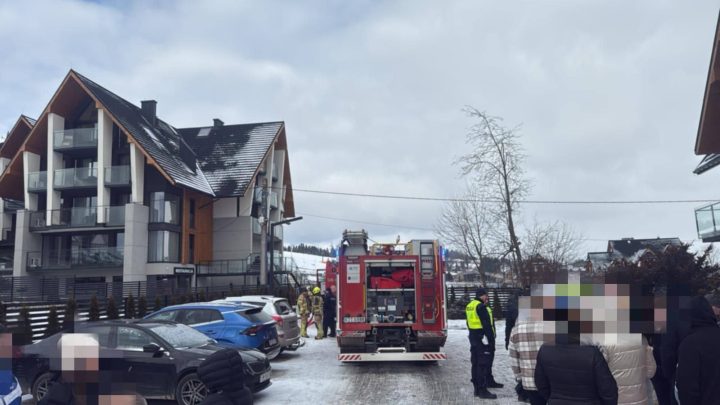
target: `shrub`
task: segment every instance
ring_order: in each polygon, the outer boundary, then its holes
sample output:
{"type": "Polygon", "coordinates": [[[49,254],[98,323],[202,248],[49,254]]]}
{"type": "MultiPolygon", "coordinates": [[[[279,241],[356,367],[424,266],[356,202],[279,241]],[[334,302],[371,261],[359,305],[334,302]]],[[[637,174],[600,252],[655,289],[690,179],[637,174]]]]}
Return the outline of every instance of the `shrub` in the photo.
{"type": "Polygon", "coordinates": [[[138,301],[138,307],[137,314],[138,318],[143,318],[146,314],[147,316],[147,301],[145,297],[146,296],[140,296],[139,300],[138,301]]]}
{"type": "Polygon", "coordinates": [[[63,322],[63,330],[70,331],[74,329],[74,323],[77,306],[76,301],[72,297],[67,300],[65,307],[65,310],[63,322]]]}
{"type": "Polygon", "coordinates": [[[136,316],[136,310],[134,296],[131,294],[125,299],[124,314],[125,319],[134,319],[136,316]]]}
{"type": "Polygon", "coordinates": [[[450,305],[454,305],[456,301],[456,297],[455,288],[454,286],[451,286],[450,291],[450,297],[449,301],[450,305]]]}
{"type": "Polygon", "coordinates": [[[6,323],[7,310],[6,305],[2,302],[0,302],[0,324],[5,325],[6,323]]]}
{"type": "Polygon", "coordinates": [[[88,314],[88,320],[91,321],[98,321],[100,318],[100,310],[98,301],[96,295],[93,295],[90,301],[89,309],[88,314]]]}
{"type": "MultiPolygon", "coordinates": [[[[162,308],[163,308],[162,301],[160,297],[158,296],[156,296],[154,306],[153,311],[156,311],[162,308]]],[[[167,301],[167,297],[165,297],[166,302],[167,301]]]]}
{"type": "Polygon", "coordinates": [[[53,305],[50,309],[48,316],[48,322],[47,327],[45,333],[45,337],[51,336],[60,331],[60,326],[58,316],[57,308],[53,305]]]}
{"type": "Polygon", "coordinates": [[[19,336],[20,344],[23,345],[32,343],[33,334],[30,316],[30,312],[27,306],[23,305],[20,311],[19,318],[18,332],[17,333],[19,336]]]}
{"type": "Polygon", "coordinates": [[[118,309],[112,296],[111,296],[107,298],[106,305],[106,309],[107,319],[118,319],[119,317],[118,309]]]}
{"type": "Polygon", "coordinates": [[[503,312],[502,303],[498,295],[497,290],[494,290],[493,295],[493,315],[495,319],[502,319],[503,317],[503,312]]]}

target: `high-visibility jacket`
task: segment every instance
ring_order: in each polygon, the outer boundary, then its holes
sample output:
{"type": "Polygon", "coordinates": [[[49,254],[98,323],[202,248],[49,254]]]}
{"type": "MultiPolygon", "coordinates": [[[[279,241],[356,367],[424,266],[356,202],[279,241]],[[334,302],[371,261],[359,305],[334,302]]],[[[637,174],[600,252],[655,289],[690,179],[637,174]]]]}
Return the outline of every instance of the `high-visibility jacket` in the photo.
{"type": "MultiPolygon", "coordinates": [[[[481,304],[481,301],[474,299],[466,306],[466,318],[469,329],[483,329],[482,321],[481,320],[477,313],[477,306],[481,304]]],[[[489,306],[484,307],[487,311],[490,320],[491,326],[494,331],[494,323],[492,311],[489,306]]]]}

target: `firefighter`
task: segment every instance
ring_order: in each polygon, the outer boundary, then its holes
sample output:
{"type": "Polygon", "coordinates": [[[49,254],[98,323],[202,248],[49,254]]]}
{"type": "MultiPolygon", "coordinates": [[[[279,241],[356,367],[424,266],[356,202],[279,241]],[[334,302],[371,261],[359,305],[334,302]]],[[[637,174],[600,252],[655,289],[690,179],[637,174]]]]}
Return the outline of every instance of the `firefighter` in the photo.
{"type": "Polygon", "coordinates": [[[323,298],[321,294],[321,288],[316,286],[313,290],[312,303],[312,311],[317,332],[315,339],[319,340],[324,338],[323,330],[323,298]]]}
{"type": "Polygon", "coordinates": [[[307,290],[303,289],[301,293],[298,297],[297,304],[297,308],[298,314],[300,318],[301,328],[301,336],[308,339],[307,330],[307,326],[309,313],[308,296],[307,290]]]}
{"type": "Polygon", "coordinates": [[[487,388],[502,388],[503,384],[496,383],[492,374],[492,364],[494,359],[495,341],[495,329],[492,311],[488,304],[489,300],[487,291],[483,288],[478,288],[474,298],[466,307],[466,319],[469,332],[469,339],[471,347],[471,380],[474,384],[474,396],[487,399],[496,399],[497,395],[489,392],[487,388]]]}

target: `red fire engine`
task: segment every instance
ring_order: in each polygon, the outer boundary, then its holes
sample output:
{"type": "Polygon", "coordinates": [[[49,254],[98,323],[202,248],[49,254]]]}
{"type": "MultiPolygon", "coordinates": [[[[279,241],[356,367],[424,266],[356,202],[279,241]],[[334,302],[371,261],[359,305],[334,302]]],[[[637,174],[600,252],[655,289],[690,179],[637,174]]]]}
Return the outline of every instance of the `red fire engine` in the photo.
{"type": "Polygon", "coordinates": [[[335,285],[337,290],[337,341],[340,349],[339,360],[345,362],[380,361],[429,361],[446,360],[446,354],[440,351],[447,338],[445,283],[445,268],[442,247],[435,240],[412,240],[405,244],[381,244],[367,245],[368,234],[364,231],[344,231],[343,242],[339,248],[337,261],[326,264],[326,286],[335,285]]]}

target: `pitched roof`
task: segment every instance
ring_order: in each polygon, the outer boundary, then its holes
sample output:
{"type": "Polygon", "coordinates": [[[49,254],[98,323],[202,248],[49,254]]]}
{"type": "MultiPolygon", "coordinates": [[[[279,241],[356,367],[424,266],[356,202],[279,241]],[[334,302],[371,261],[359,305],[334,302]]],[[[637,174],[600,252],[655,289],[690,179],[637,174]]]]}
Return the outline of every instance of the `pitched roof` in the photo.
{"type": "Polygon", "coordinates": [[[265,156],[283,127],[283,122],[269,122],[265,123],[188,128],[177,130],[192,148],[196,154],[202,171],[205,175],[216,197],[242,196],[253,179],[257,169],[261,164],[265,156]]]}
{"type": "Polygon", "coordinates": [[[215,195],[203,173],[192,159],[186,162],[180,157],[187,153],[192,153],[188,146],[179,135],[174,128],[160,119],[156,119],[154,123],[149,122],[142,113],[140,108],[113,93],[89,79],[79,74],[74,72],[83,84],[92,94],[119,122],[175,183],[211,195],[215,195]]]}
{"type": "Polygon", "coordinates": [[[703,173],[720,164],[720,154],[709,154],[703,157],[701,161],[692,173],[699,174],[703,173]]]}
{"type": "Polygon", "coordinates": [[[669,245],[680,246],[682,243],[679,238],[666,238],[646,239],[642,239],[626,238],[628,239],[616,240],[612,240],[608,242],[608,252],[619,252],[623,257],[630,258],[638,252],[645,249],[650,249],[660,251],[669,245]]]}
{"type": "Polygon", "coordinates": [[[23,118],[32,126],[34,126],[36,124],[37,120],[32,118],[25,115],[22,115],[22,119],[23,118]]]}

